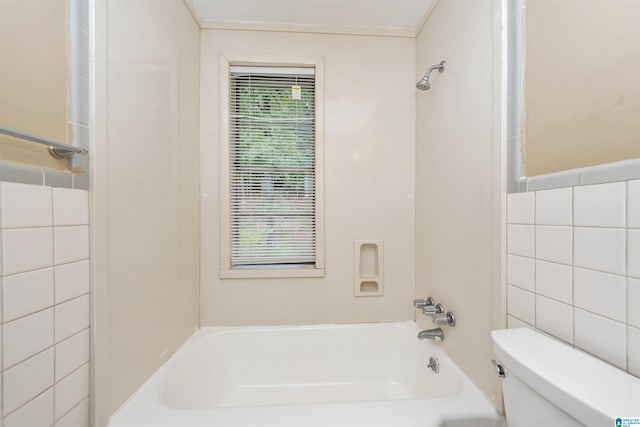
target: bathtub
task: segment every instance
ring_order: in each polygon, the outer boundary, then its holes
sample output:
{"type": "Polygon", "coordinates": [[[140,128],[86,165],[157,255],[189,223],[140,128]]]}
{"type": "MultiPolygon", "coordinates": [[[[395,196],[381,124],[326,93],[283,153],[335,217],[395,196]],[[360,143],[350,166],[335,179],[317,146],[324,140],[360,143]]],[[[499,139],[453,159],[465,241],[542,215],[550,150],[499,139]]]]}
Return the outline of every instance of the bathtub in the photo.
{"type": "Polygon", "coordinates": [[[202,426],[221,427],[392,426],[396,427],[501,426],[503,421],[484,396],[434,342],[417,340],[418,326],[411,322],[373,324],[267,327],[216,327],[199,329],[110,419],[109,427],[189,427],[202,426]],[[439,374],[426,367],[430,356],[436,356],[439,361],[439,374]]]}

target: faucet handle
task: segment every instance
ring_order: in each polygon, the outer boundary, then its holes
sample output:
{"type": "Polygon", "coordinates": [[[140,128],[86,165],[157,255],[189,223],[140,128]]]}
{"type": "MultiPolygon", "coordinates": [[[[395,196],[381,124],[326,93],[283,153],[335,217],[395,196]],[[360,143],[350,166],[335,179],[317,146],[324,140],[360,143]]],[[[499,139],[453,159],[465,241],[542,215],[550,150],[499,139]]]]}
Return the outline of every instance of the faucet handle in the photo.
{"type": "Polygon", "coordinates": [[[454,315],[452,312],[447,312],[446,314],[442,314],[436,315],[433,316],[433,323],[438,326],[442,326],[446,325],[454,327],[456,323],[454,315]]]}
{"type": "Polygon", "coordinates": [[[436,305],[432,305],[425,307],[422,308],[424,316],[435,316],[440,315],[444,313],[444,308],[442,304],[434,304],[436,305]]]}
{"type": "Polygon", "coordinates": [[[433,306],[434,304],[433,300],[430,296],[426,299],[414,299],[413,302],[414,307],[423,309],[426,307],[433,306]]]}

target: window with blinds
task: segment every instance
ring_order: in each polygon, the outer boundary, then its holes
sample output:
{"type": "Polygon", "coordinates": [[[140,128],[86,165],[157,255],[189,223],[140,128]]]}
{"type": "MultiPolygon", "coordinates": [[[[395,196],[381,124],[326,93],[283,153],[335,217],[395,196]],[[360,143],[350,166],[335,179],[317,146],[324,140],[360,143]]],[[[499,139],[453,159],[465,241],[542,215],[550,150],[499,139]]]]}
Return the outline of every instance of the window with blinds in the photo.
{"type": "Polygon", "coordinates": [[[316,227],[315,96],[315,68],[252,67],[230,66],[229,125],[230,260],[232,268],[260,266],[313,265],[316,260],[316,227]]]}

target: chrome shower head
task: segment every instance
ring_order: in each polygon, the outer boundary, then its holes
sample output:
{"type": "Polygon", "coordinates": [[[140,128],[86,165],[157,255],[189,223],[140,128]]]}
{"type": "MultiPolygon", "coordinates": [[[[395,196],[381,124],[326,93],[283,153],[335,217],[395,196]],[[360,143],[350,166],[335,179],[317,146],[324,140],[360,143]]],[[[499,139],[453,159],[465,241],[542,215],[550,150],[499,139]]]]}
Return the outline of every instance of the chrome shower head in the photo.
{"type": "Polygon", "coordinates": [[[431,86],[429,80],[430,75],[433,70],[438,69],[440,73],[443,73],[446,67],[446,61],[442,60],[439,64],[429,67],[423,78],[418,82],[416,84],[416,88],[424,91],[429,90],[431,86]]]}
{"type": "Polygon", "coordinates": [[[416,87],[417,89],[425,91],[430,89],[430,85],[427,75],[420,80],[420,81],[416,83],[416,87]]]}

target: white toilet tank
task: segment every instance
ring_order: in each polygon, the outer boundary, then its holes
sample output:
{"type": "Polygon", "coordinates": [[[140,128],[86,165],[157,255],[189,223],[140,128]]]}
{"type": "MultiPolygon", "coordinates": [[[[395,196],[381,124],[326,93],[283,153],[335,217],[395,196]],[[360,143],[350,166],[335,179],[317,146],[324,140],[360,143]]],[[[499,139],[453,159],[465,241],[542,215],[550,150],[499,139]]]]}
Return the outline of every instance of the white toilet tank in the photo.
{"type": "Polygon", "coordinates": [[[615,427],[617,418],[640,418],[640,379],[602,361],[529,329],[493,330],[492,335],[497,362],[504,368],[505,375],[502,381],[507,422],[509,427],[611,426],[615,427]]]}

